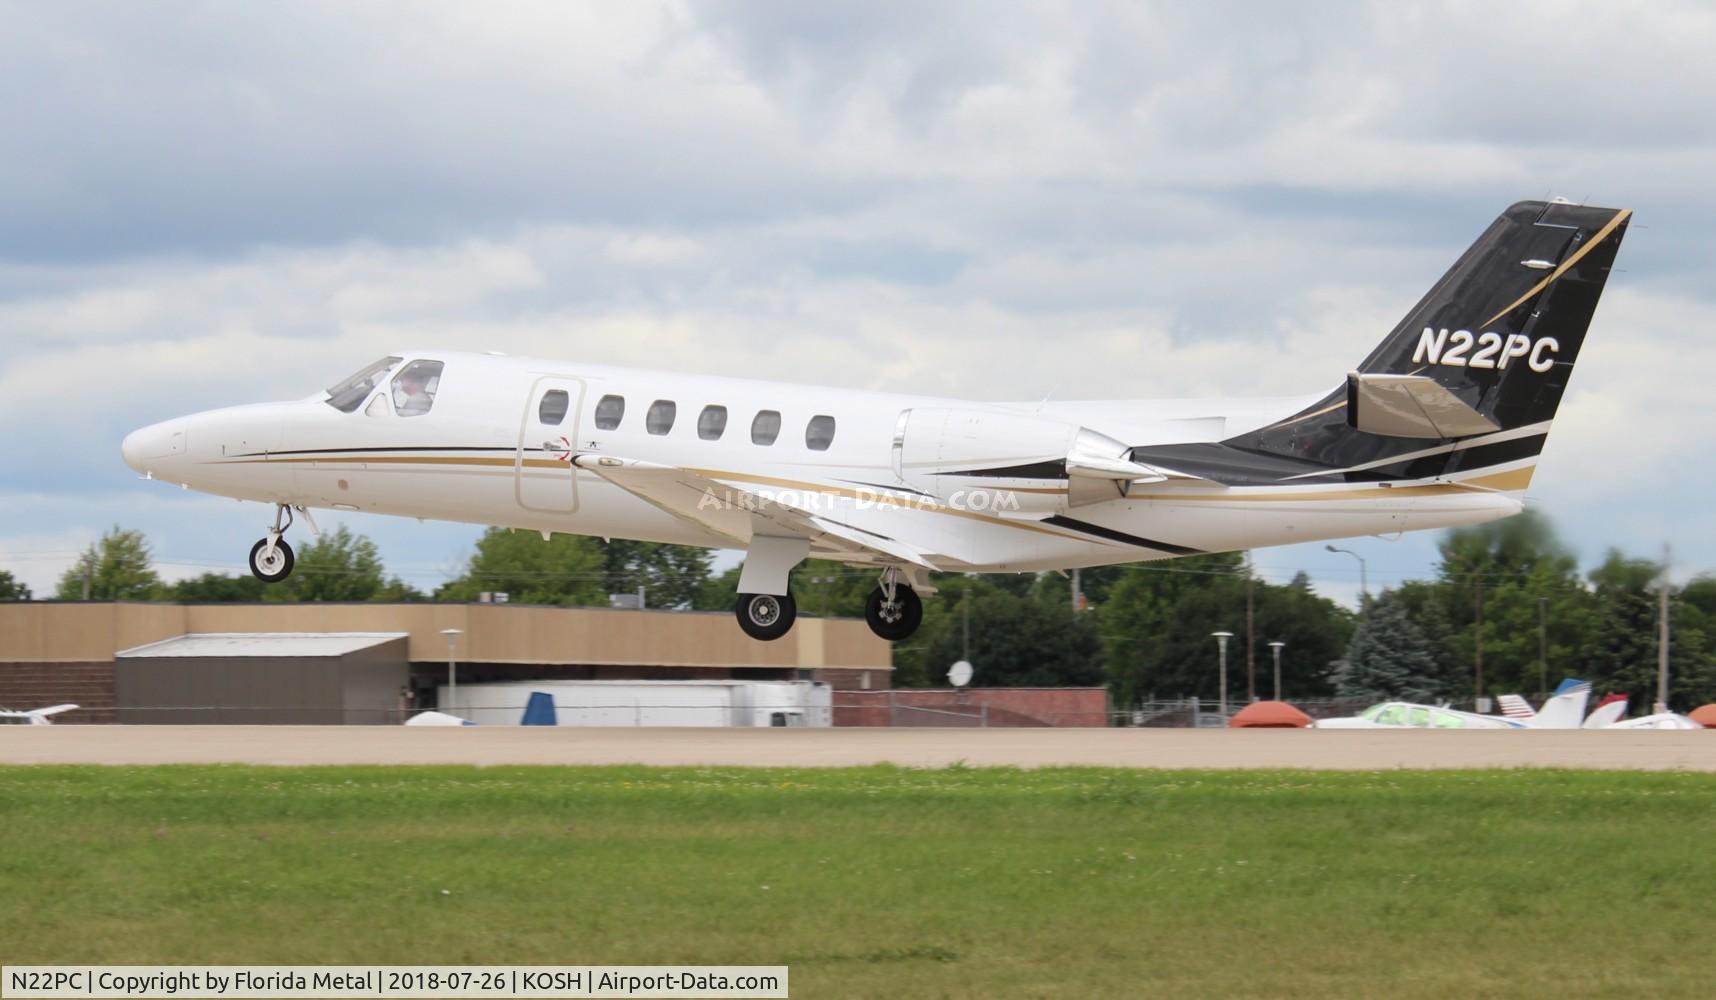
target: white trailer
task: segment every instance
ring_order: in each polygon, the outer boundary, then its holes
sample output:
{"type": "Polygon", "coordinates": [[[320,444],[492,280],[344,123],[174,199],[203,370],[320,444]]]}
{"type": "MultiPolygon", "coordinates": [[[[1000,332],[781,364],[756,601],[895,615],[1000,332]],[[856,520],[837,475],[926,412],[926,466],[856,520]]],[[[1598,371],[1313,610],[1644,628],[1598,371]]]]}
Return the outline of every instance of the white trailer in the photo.
{"type": "Polygon", "coordinates": [[[459,684],[454,694],[444,685],[438,688],[439,710],[485,725],[519,725],[531,692],[546,692],[554,699],[559,726],[823,727],[832,726],[832,692],[826,683],[809,681],[752,681],[742,680],[664,681],[633,680],[617,681],[547,680],[459,684]]]}

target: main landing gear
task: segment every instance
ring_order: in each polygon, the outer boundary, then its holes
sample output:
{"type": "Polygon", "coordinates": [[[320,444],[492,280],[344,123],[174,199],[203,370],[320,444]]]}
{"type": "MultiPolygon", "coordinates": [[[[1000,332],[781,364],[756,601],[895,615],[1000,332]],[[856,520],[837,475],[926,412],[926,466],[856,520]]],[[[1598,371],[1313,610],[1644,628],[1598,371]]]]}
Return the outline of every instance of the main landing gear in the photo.
{"type": "Polygon", "coordinates": [[[767,641],[778,639],[790,630],[796,618],[796,603],[790,594],[780,596],[764,594],[739,594],[736,609],[736,616],[741,629],[751,638],[767,641]]]}
{"type": "Polygon", "coordinates": [[[304,516],[312,532],[319,533],[313,520],[302,506],[295,507],[284,504],[276,504],[274,523],[264,538],[255,543],[249,554],[249,566],[254,576],[265,583],[278,583],[290,576],[295,564],[295,557],[292,548],[282,537],[285,531],[293,522],[293,509],[304,516]]]}
{"type": "Polygon", "coordinates": [[[921,599],[909,584],[900,580],[897,569],[890,568],[883,571],[881,584],[868,595],[865,610],[866,623],[877,636],[887,641],[901,641],[915,633],[922,620],[923,608],[921,599]]]}
{"type": "MultiPolygon", "coordinates": [[[[880,585],[870,593],[866,602],[865,619],[873,633],[886,641],[901,641],[913,635],[923,620],[923,601],[898,570],[890,568],[883,571],[880,585]]],[[[791,595],[740,593],[738,597],[735,613],[741,629],[751,638],[767,641],[778,639],[787,634],[796,619],[796,603],[791,595]]]]}

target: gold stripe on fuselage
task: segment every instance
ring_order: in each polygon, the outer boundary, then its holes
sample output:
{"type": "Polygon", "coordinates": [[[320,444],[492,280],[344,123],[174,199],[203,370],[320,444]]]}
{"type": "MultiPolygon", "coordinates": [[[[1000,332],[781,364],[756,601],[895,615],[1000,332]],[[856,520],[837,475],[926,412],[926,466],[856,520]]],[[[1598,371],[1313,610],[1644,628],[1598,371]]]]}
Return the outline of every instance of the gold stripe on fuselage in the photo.
{"type": "Polygon", "coordinates": [[[1466,480],[1408,486],[1373,486],[1346,490],[1298,491],[1268,487],[1269,493],[1202,493],[1194,494],[1158,493],[1130,496],[1126,499],[1166,502],[1280,502],[1362,500],[1403,497],[1419,497],[1462,494],[1474,492],[1506,492],[1527,489],[1535,466],[1521,468],[1466,480]]]}
{"type": "MultiPolygon", "coordinates": [[[[1374,486],[1343,490],[1300,491],[1294,488],[1261,487],[1271,492],[1161,493],[1125,497],[1129,501],[1200,503],[1301,502],[1394,499],[1522,490],[1528,486],[1535,466],[1460,481],[1396,487],[1374,486]]],[[[333,456],[227,460],[218,464],[310,463],[477,466],[515,468],[518,458],[458,456],[341,455],[333,456]]],[[[938,501],[912,495],[891,500],[901,508],[941,514],[1042,534],[1061,539],[1120,545],[1124,543],[1057,530],[1023,518],[1008,518],[946,506],[938,501]]],[[[725,480],[826,494],[853,500],[878,500],[878,490],[864,492],[846,487],[764,475],[687,467],[684,472],[719,481],[725,480]]],[[[526,468],[566,469],[568,463],[547,459],[523,459],[526,468]]]]}

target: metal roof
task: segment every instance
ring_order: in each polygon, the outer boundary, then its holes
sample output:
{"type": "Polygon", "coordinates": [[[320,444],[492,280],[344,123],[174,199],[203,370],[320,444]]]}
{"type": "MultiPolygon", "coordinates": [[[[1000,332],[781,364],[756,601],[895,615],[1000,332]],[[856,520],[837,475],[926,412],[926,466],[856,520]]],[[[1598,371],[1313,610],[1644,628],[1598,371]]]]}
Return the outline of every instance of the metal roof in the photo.
{"type": "Polygon", "coordinates": [[[404,632],[343,632],[339,633],[192,633],[117,652],[115,658],[258,657],[326,657],[339,656],[410,636],[404,632]]]}

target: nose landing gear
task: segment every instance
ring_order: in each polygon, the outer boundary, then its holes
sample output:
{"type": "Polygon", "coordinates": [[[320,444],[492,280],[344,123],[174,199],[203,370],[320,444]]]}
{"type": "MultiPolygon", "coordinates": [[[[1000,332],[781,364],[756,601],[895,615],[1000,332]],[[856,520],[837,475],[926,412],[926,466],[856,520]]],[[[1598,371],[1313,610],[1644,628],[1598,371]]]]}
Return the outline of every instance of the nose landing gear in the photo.
{"type": "Polygon", "coordinates": [[[875,635],[887,641],[901,641],[913,635],[922,622],[923,610],[921,599],[910,585],[900,580],[898,570],[891,568],[883,571],[881,583],[866,599],[865,620],[875,635]]]}
{"type": "Polygon", "coordinates": [[[319,534],[312,518],[302,506],[295,507],[277,503],[273,527],[268,530],[266,537],[256,542],[249,554],[249,566],[254,576],[265,583],[277,583],[290,576],[295,564],[295,557],[292,548],[282,537],[285,531],[293,522],[294,508],[304,516],[313,533],[319,534]]]}

